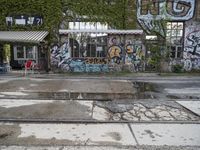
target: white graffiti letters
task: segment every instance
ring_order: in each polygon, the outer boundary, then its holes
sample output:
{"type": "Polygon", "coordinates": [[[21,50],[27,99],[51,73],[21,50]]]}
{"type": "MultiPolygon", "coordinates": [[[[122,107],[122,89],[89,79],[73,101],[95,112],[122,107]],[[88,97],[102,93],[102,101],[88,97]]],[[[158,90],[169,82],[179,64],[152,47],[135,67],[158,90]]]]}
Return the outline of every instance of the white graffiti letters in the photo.
{"type": "Polygon", "coordinates": [[[137,0],[137,17],[138,21],[143,28],[147,31],[147,33],[157,32],[158,33],[162,36],[165,36],[165,32],[163,26],[162,20],[175,21],[183,21],[191,19],[193,17],[195,8],[195,0],[137,0]]]}

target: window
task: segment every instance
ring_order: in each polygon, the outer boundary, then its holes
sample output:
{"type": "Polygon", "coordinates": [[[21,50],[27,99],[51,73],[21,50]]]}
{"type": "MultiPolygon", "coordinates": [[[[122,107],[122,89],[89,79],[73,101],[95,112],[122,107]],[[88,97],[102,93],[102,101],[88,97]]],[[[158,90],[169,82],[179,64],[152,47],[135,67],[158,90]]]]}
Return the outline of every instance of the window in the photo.
{"type": "Polygon", "coordinates": [[[107,44],[107,34],[103,34],[97,33],[99,34],[85,33],[80,33],[78,34],[69,34],[69,36],[70,46],[72,51],[71,53],[72,57],[104,57],[106,56],[107,44]]]}
{"type": "Polygon", "coordinates": [[[171,54],[170,55],[171,58],[182,58],[183,50],[183,46],[182,48],[183,43],[182,38],[183,40],[183,22],[169,22],[167,23],[166,36],[167,44],[171,54]]]}
{"type": "Polygon", "coordinates": [[[35,50],[34,52],[35,49],[31,46],[27,46],[26,49],[26,58],[30,59],[34,59],[34,54],[35,50]]]}
{"type": "Polygon", "coordinates": [[[169,22],[167,23],[166,38],[168,43],[173,44],[182,44],[182,41],[181,40],[183,36],[183,23],[181,22],[169,22]]]}
{"type": "Polygon", "coordinates": [[[72,30],[85,30],[83,29],[90,30],[106,30],[108,29],[108,25],[107,24],[103,24],[99,22],[69,22],[69,29],[72,30]]]}
{"type": "MultiPolygon", "coordinates": [[[[71,49],[71,57],[104,57],[106,56],[107,44],[107,34],[103,33],[88,33],[86,32],[82,33],[82,32],[80,33],[76,32],[78,33],[73,33],[69,34],[69,41],[71,49]]],[[[99,22],[69,22],[69,29],[72,30],[83,30],[81,31],[88,30],[99,30],[100,32],[104,30],[108,30],[108,26],[107,24],[103,24],[99,22]]]]}
{"type": "Polygon", "coordinates": [[[14,59],[17,60],[23,60],[32,59],[36,59],[37,56],[36,51],[36,46],[27,46],[17,45],[19,46],[14,46],[14,59]]]}
{"type": "Polygon", "coordinates": [[[173,46],[169,47],[171,51],[170,57],[173,58],[182,58],[183,57],[183,53],[182,48],[181,46],[173,46]]]}
{"type": "Polygon", "coordinates": [[[22,58],[23,60],[24,56],[24,51],[23,46],[17,46],[16,48],[17,58],[21,59],[22,58]]]}

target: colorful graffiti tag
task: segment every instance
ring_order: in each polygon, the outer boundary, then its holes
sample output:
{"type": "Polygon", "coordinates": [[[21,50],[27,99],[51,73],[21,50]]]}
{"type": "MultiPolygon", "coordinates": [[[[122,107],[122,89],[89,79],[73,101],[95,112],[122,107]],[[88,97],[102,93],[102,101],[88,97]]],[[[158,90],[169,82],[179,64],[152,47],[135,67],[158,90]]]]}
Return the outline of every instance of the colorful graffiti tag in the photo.
{"type": "Polygon", "coordinates": [[[126,65],[132,65],[136,67],[134,68],[138,68],[138,67],[143,59],[145,54],[142,48],[142,44],[140,41],[136,41],[133,36],[130,36],[126,37],[125,41],[121,38],[123,37],[115,36],[110,36],[109,39],[109,46],[110,46],[108,50],[108,55],[111,64],[118,64],[122,63],[123,65],[123,59],[126,65]],[[124,50],[124,54],[123,52],[124,50]],[[124,45],[126,46],[123,46],[124,45]]]}
{"type": "MultiPolygon", "coordinates": [[[[121,36],[117,35],[118,36],[109,36],[108,46],[107,53],[107,57],[72,57],[71,52],[72,54],[71,46],[70,42],[66,42],[64,43],[60,46],[56,44],[52,46],[51,51],[51,64],[55,69],[59,69],[65,72],[108,72],[114,70],[123,70],[121,69],[123,65],[128,65],[133,66],[129,68],[137,68],[135,69],[136,71],[139,65],[140,65],[142,60],[144,56],[144,53],[142,49],[142,45],[141,42],[137,41],[132,37],[129,39],[125,41],[124,40],[121,36]]],[[[79,47],[79,43],[77,43],[77,47],[79,47]]]]}
{"type": "Polygon", "coordinates": [[[192,70],[193,69],[200,69],[200,36],[199,38],[200,32],[200,26],[188,26],[186,29],[185,39],[184,56],[183,56],[185,60],[184,61],[184,69],[188,71],[192,70]]]}
{"type": "Polygon", "coordinates": [[[120,64],[122,57],[122,48],[120,46],[114,45],[115,46],[111,46],[108,50],[108,55],[111,60],[112,63],[115,63],[120,64]]]}
{"type": "Polygon", "coordinates": [[[70,59],[70,55],[71,51],[70,48],[68,44],[68,42],[63,43],[61,46],[60,46],[56,44],[52,46],[51,51],[51,64],[55,66],[59,66],[58,67],[62,65],[69,57],[70,59]]]}
{"type": "Polygon", "coordinates": [[[120,37],[121,36],[110,36],[109,38],[108,47],[109,45],[108,52],[108,56],[107,56],[109,59],[111,64],[116,64],[114,63],[119,64],[120,64],[122,59],[122,55],[123,47],[121,46],[122,44],[120,37]]]}
{"type": "Polygon", "coordinates": [[[175,21],[185,21],[190,19],[193,17],[195,8],[195,0],[164,0],[160,1],[150,0],[137,0],[137,19],[140,24],[145,31],[150,34],[150,33],[154,32],[158,33],[162,36],[165,36],[164,23],[162,20],[175,21]],[[152,5],[151,6],[151,7],[148,6],[152,5]]]}
{"type": "Polygon", "coordinates": [[[67,41],[60,46],[56,44],[52,46],[51,51],[51,65],[62,70],[62,71],[69,72],[107,72],[109,71],[107,63],[108,63],[108,60],[105,58],[92,58],[88,57],[82,58],[71,58],[71,49],[67,41]]]}
{"type": "Polygon", "coordinates": [[[144,51],[142,49],[142,45],[137,45],[129,44],[127,45],[126,46],[126,52],[125,63],[128,64],[132,64],[134,65],[135,71],[139,71],[139,68],[142,67],[142,62],[144,59],[144,51]]]}

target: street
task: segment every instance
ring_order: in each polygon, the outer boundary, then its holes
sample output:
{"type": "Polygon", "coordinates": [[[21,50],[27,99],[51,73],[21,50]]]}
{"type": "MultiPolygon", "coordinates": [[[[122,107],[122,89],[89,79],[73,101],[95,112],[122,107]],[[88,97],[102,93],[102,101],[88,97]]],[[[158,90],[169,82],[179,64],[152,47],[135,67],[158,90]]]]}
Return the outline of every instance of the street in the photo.
{"type": "Polygon", "coordinates": [[[40,76],[14,77],[0,76],[0,149],[28,149],[32,150],[37,149],[57,149],[61,150],[82,149],[108,150],[155,149],[185,149],[187,150],[200,149],[200,77],[189,77],[185,76],[179,77],[168,77],[154,76],[150,77],[146,76],[126,77],[67,77],[60,76],[38,75],[40,76]]]}

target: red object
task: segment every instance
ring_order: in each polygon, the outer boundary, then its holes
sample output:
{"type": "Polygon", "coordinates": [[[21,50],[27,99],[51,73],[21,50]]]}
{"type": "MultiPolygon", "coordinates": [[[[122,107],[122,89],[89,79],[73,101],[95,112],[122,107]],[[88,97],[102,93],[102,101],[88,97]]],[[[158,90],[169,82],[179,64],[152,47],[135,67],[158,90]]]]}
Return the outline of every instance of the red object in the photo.
{"type": "Polygon", "coordinates": [[[30,60],[28,60],[25,64],[25,69],[28,69],[26,70],[30,69],[31,69],[31,68],[33,64],[34,63],[30,60]]]}

